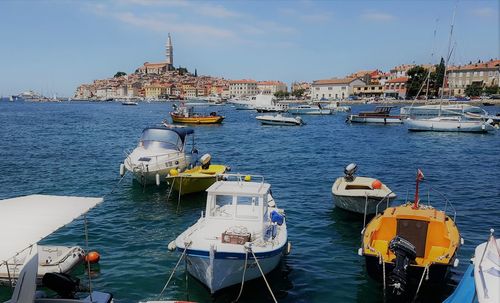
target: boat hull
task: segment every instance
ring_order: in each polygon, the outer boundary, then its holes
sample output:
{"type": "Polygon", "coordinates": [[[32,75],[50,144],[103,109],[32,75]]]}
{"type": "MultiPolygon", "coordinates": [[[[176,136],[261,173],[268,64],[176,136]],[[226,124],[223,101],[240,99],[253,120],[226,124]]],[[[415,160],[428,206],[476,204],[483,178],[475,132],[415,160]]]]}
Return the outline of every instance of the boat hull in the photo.
{"type": "Polygon", "coordinates": [[[444,120],[436,119],[408,119],[404,121],[409,131],[426,131],[449,132],[463,132],[480,133],[484,133],[495,130],[493,126],[487,123],[479,121],[462,121],[452,120],[442,119],[444,120]]]}
{"type": "Polygon", "coordinates": [[[355,115],[351,115],[348,119],[350,123],[366,123],[387,124],[402,124],[403,122],[401,118],[399,117],[363,117],[355,115]]]}
{"type": "Polygon", "coordinates": [[[332,111],[329,109],[296,109],[290,108],[292,109],[288,109],[288,112],[292,114],[315,115],[328,115],[332,114],[332,111]]]}
{"type": "Polygon", "coordinates": [[[172,189],[182,195],[194,193],[199,192],[203,192],[219,179],[220,181],[220,174],[224,174],[228,167],[221,165],[210,165],[209,169],[203,170],[199,166],[190,170],[188,170],[174,177],[171,176],[167,178],[168,183],[172,186],[172,189]]]}
{"type": "MultiPolygon", "coordinates": [[[[365,214],[365,204],[366,206],[366,212],[368,215],[375,214],[377,209],[377,204],[385,197],[368,197],[368,199],[365,197],[361,197],[347,196],[337,195],[333,194],[333,199],[336,207],[349,211],[361,214],[365,214]]],[[[388,204],[390,205],[390,202],[385,201],[379,204],[378,210],[379,212],[385,210],[388,204]]]]}
{"type": "MultiPolygon", "coordinates": [[[[240,284],[242,280],[242,276],[245,263],[245,253],[232,253],[216,252],[212,262],[208,251],[192,251],[188,250],[187,255],[187,267],[190,274],[204,284],[209,289],[212,294],[220,290],[230,286],[240,284]]],[[[283,254],[284,247],[265,253],[255,253],[264,274],[271,272],[279,263],[283,254]]],[[[258,267],[251,253],[248,254],[247,268],[245,274],[245,281],[252,280],[261,277],[258,267]]]]}
{"type": "Polygon", "coordinates": [[[271,120],[267,120],[257,119],[264,125],[268,125],[287,126],[294,126],[301,125],[301,123],[297,121],[281,121],[271,120]]]}
{"type": "Polygon", "coordinates": [[[208,116],[190,117],[186,117],[174,115],[171,115],[173,123],[195,124],[221,124],[224,119],[224,117],[220,116],[208,116]]]}

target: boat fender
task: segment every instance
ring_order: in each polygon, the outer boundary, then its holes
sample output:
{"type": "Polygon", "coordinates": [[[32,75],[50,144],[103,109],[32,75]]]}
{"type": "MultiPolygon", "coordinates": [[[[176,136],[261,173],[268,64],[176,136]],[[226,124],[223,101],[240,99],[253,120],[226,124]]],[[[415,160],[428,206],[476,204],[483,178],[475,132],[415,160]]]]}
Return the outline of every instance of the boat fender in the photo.
{"type": "Polygon", "coordinates": [[[464,245],[464,238],[461,237],[460,240],[461,245],[464,245]]]}
{"type": "Polygon", "coordinates": [[[100,259],[100,255],[99,253],[95,251],[90,251],[85,257],[85,261],[92,264],[98,263],[100,259]]]}
{"type": "Polygon", "coordinates": [[[250,182],[252,178],[251,177],[250,175],[246,175],[244,178],[245,183],[246,182],[250,182]]]}
{"type": "Polygon", "coordinates": [[[455,268],[458,267],[459,263],[459,259],[458,258],[454,260],[454,264],[453,265],[455,268]]]}
{"type": "Polygon", "coordinates": [[[372,189],[381,189],[382,187],[382,182],[376,179],[372,182],[371,187],[372,185],[372,189]]]}
{"type": "Polygon", "coordinates": [[[358,254],[359,256],[363,256],[363,249],[361,248],[358,249],[358,254]]]}
{"type": "Polygon", "coordinates": [[[172,241],[168,244],[168,247],[167,247],[169,251],[175,251],[176,249],[176,245],[174,240],[172,241]]]}
{"type": "Polygon", "coordinates": [[[283,224],[284,220],[284,216],[278,213],[277,211],[273,210],[271,213],[271,221],[274,223],[276,223],[281,226],[283,224]]]}
{"type": "Polygon", "coordinates": [[[160,186],[160,176],[158,172],[155,176],[156,185],[159,186],[160,186]]]}
{"type": "Polygon", "coordinates": [[[179,173],[177,169],[172,169],[169,171],[169,175],[173,177],[178,175],[179,173]]]}
{"type": "Polygon", "coordinates": [[[120,170],[119,168],[120,176],[121,177],[123,177],[125,173],[125,166],[122,162],[122,164],[120,164],[120,170]]]}
{"type": "Polygon", "coordinates": [[[285,254],[288,255],[290,254],[292,249],[292,246],[291,242],[287,242],[287,246],[285,250],[285,254]]]}

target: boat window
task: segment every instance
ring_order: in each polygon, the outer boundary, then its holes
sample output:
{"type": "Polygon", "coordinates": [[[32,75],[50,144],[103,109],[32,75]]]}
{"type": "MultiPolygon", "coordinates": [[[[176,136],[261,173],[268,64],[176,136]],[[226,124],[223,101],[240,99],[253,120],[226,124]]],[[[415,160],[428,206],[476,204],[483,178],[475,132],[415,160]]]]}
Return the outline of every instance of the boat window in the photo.
{"type": "Polygon", "coordinates": [[[236,213],[236,217],[240,218],[249,219],[258,219],[259,217],[259,210],[262,206],[259,206],[259,197],[257,196],[238,196],[237,198],[236,213]]]}
{"type": "Polygon", "coordinates": [[[211,211],[210,215],[216,217],[226,217],[228,218],[233,217],[233,213],[234,213],[232,205],[233,201],[233,196],[231,195],[217,195],[215,198],[215,204],[211,211]]]}
{"type": "Polygon", "coordinates": [[[172,149],[182,150],[183,143],[179,135],[175,132],[170,130],[164,129],[146,129],[143,133],[140,140],[140,144],[146,148],[155,147],[160,147],[172,149]]]}

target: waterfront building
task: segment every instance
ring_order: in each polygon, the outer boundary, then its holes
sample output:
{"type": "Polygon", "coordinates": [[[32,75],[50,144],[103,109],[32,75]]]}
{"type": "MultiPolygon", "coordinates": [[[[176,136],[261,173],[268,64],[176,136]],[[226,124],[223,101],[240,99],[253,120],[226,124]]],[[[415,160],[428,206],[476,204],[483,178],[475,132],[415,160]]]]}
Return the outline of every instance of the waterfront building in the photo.
{"type": "Polygon", "coordinates": [[[407,89],[406,84],[408,80],[408,77],[398,77],[400,78],[396,78],[388,80],[384,85],[384,97],[405,98],[407,89]]]}
{"type": "Polygon", "coordinates": [[[171,94],[171,85],[167,84],[155,83],[154,83],[144,86],[144,93],[146,98],[149,99],[157,99],[164,98],[169,95],[171,94]]]}
{"type": "Polygon", "coordinates": [[[272,81],[261,81],[257,82],[257,88],[259,92],[269,92],[273,94],[279,91],[286,92],[287,92],[287,85],[284,83],[280,81],[274,81],[270,80],[272,81]]]}
{"type": "Polygon", "coordinates": [[[229,92],[231,97],[251,96],[259,93],[257,85],[257,81],[249,79],[245,79],[241,80],[234,80],[229,82],[229,92]]]}
{"type": "Polygon", "coordinates": [[[500,60],[495,60],[491,60],[486,62],[481,62],[460,66],[450,67],[448,71],[448,83],[451,95],[463,95],[467,86],[469,85],[476,84],[482,87],[499,85],[500,79],[500,60]]]}
{"type": "Polygon", "coordinates": [[[135,82],[127,84],[127,93],[129,98],[135,97],[139,97],[140,95],[140,90],[142,89],[142,85],[141,82],[135,82]]]}
{"type": "Polygon", "coordinates": [[[416,66],[415,64],[401,64],[391,69],[390,72],[389,80],[405,77],[407,77],[407,72],[412,68],[416,66]]]}
{"type": "Polygon", "coordinates": [[[318,100],[325,99],[334,99],[336,100],[349,98],[348,97],[353,94],[353,87],[357,85],[365,85],[365,82],[359,79],[353,78],[344,78],[342,79],[333,79],[317,80],[313,81],[311,86],[312,92],[312,99],[318,100]]]}
{"type": "Polygon", "coordinates": [[[173,69],[173,47],[171,37],[169,32],[165,52],[166,58],[165,62],[154,63],[146,62],[140,67],[136,71],[136,73],[141,74],[154,74],[159,75],[164,74],[173,69]]]}
{"type": "Polygon", "coordinates": [[[353,88],[353,94],[360,97],[381,97],[384,93],[384,85],[380,84],[368,84],[366,85],[354,85],[353,88]]]}

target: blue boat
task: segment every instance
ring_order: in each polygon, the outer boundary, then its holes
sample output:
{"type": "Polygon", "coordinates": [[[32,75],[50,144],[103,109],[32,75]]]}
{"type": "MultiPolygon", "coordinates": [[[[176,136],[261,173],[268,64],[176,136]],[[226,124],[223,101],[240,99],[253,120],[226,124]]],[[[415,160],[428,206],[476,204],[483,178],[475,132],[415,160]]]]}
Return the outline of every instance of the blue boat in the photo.
{"type": "Polygon", "coordinates": [[[474,264],[470,264],[465,272],[463,277],[455,290],[443,303],[461,303],[478,302],[475,294],[474,268],[474,264]]]}

